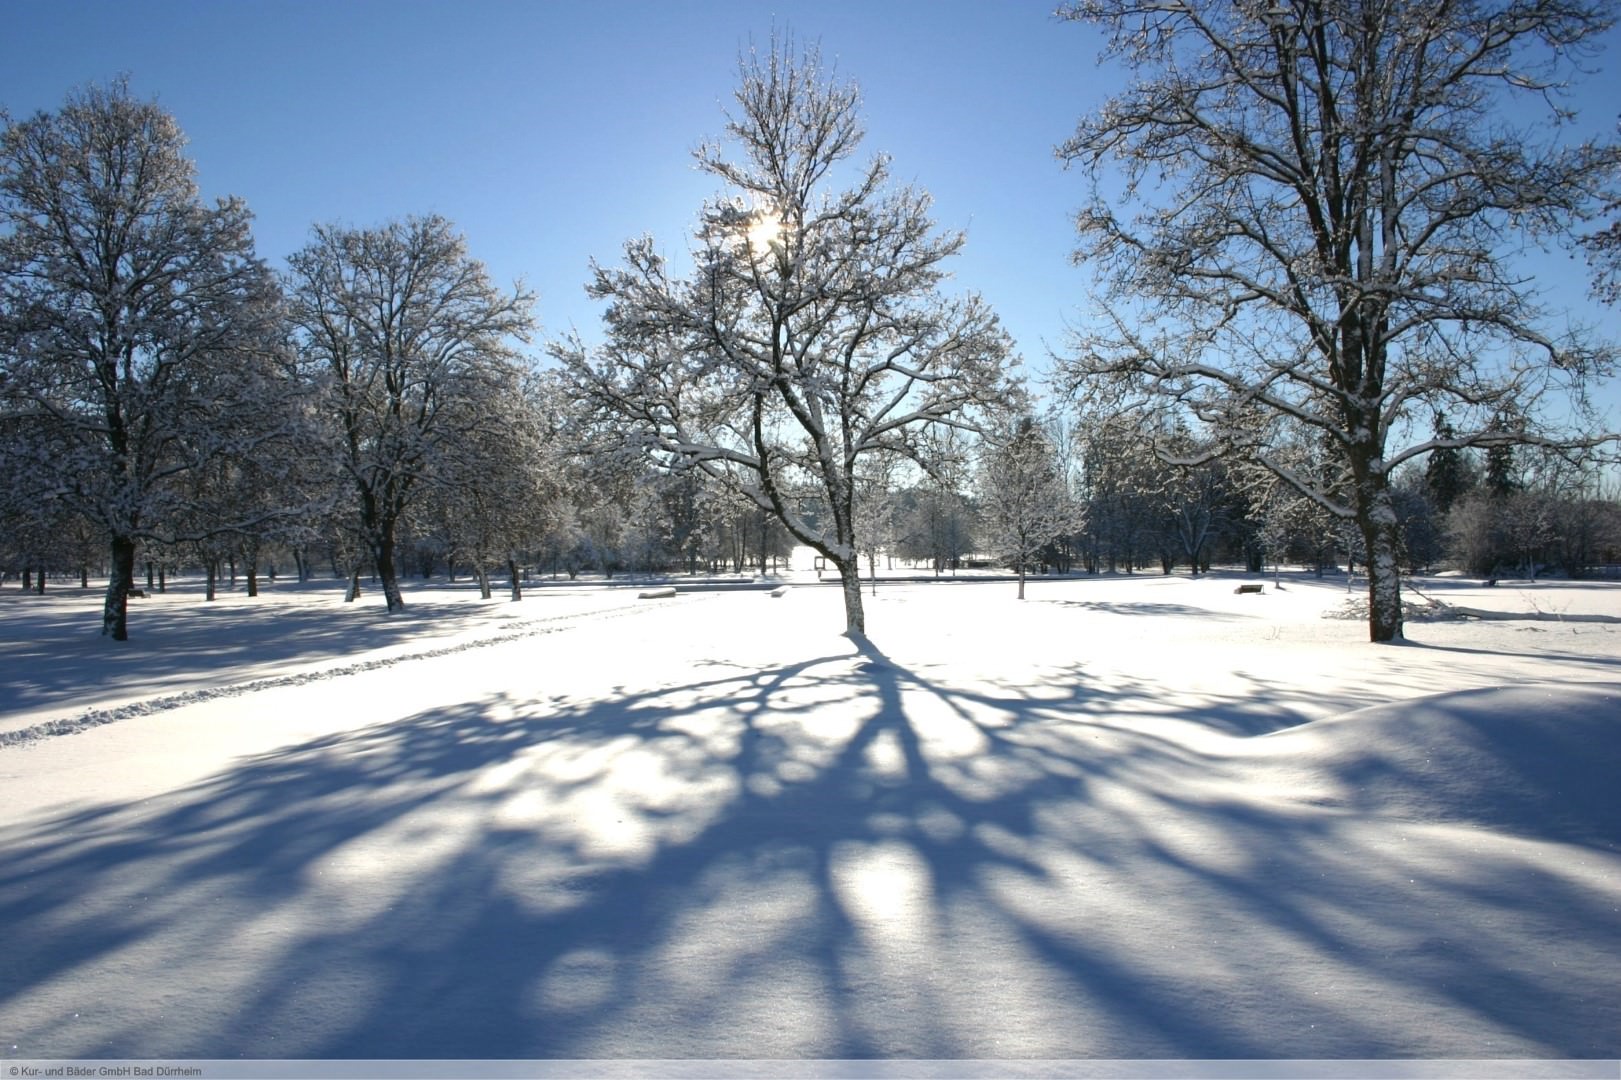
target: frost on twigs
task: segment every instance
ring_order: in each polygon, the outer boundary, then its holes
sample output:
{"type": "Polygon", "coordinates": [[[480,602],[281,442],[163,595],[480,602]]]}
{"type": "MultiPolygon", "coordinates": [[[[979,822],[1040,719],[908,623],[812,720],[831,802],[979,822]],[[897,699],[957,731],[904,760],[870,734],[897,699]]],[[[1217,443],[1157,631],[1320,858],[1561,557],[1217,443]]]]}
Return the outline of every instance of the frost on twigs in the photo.
{"type": "Polygon", "coordinates": [[[1577,244],[1584,223],[1614,207],[1621,148],[1612,137],[1578,142],[1558,99],[1613,21],[1603,2],[1437,5],[1325,2],[1298,7],[1299,18],[1214,0],[1142,5],[1134,0],[1075,0],[1058,15],[1095,24],[1108,38],[1107,56],[1128,69],[1119,89],[1080,123],[1059,154],[1092,180],[1075,254],[1108,285],[1100,311],[1059,364],[1059,380],[1080,399],[1189,416],[1210,434],[1214,453],[1260,466],[1358,538],[1372,580],[1371,639],[1401,638],[1397,472],[1434,454],[1529,445],[1564,451],[1614,445],[1621,436],[1585,414],[1581,380],[1613,374],[1617,355],[1610,344],[1569,324],[1517,258],[1537,246],[1577,244]],[[1422,433],[1428,416],[1445,416],[1432,438],[1422,433]]]}
{"type": "MultiPolygon", "coordinates": [[[[1457,621],[1475,617],[1465,609],[1459,609],[1439,601],[1423,598],[1416,600],[1404,599],[1402,604],[1403,622],[1422,622],[1457,621]]],[[[1369,603],[1366,596],[1349,598],[1342,604],[1323,613],[1325,619],[1366,622],[1369,617],[1369,603]]]]}
{"type": "Polygon", "coordinates": [[[944,293],[947,263],[963,246],[962,234],[936,228],[925,191],[892,183],[888,158],[855,159],[863,133],[855,87],[831,78],[816,52],[774,39],[769,50],[744,56],[724,143],[705,143],[696,154],[698,168],[723,182],[728,190],[705,207],[691,245],[693,272],[678,279],[647,237],[629,242],[620,267],[595,265],[588,291],[605,305],[605,343],[590,349],[576,338],[552,346],[572,398],[587,404],[605,450],[631,446],[672,470],[691,470],[779,520],[790,535],[832,564],[844,584],[846,627],[858,633],[865,627],[859,575],[864,496],[890,467],[934,468],[931,437],[944,429],[975,429],[1011,396],[1012,342],[982,298],[944,293]]]}

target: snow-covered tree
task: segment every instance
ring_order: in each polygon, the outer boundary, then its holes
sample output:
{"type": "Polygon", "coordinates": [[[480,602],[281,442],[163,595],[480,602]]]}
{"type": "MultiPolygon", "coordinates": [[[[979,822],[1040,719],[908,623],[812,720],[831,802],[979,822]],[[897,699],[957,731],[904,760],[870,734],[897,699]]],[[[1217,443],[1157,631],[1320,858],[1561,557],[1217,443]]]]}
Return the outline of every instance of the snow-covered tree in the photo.
{"type": "Polygon", "coordinates": [[[927,561],[937,576],[946,569],[957,570],[963,557],[971,551],[974,538],[974,522],[969,492],[972,482],[972,460],[977,441],[972,433],[953,427],[941,426],[925,433],[927,472],[896,493],[894,512],[894,552],[910,561],[927,561]]]}
{"type": "Polygon", "coordinates": [[[1259,523],[1265,550],[1274,556],[1275,564],[1292,554],[1303,564],[1314,566],[1319,576],[1336,566],[1339,552],[1348,551],[1346,522],[1280,474],[1279,465],[1291,476],[1308,477],[1313,486],[1339,497],[1348,487],[1348,469],[1319,434],[1285,416],[1270,422],[1265,439],[1272,459],[1267,463],[1239,457],[1229,463],[1235,486],[1246,493],[1250,516],[1259,523]]]}
{"type": "Polygon", "coordinates": [[[855,476],[854,519],[855,544],[858,554],[866,558],[869,572],[869,584],[875,596],[877,587],[877,565],[880,554],[893,552],[896,532],[894,521],[897,504],[895,485],[896,462],[890,458],[873,455],[855,476]]]}
{"type": "Polygon", "coordinates": [[[1561,140],[1560,90],[1571,68],[1611,22],[1604,0],[1469,0],[1444,4],[1372,3],[1354,0],[1074,0],[1060,14],[1099,24],[1110,34],[1108,53],[1133,71],[1128,86],[1080,124],[1060,156],[1090,172],[1094,192],[1079,216],[1080,260],[1102,271],[1112,285],[1111,313],[1079,341],[1067,373],[1093,395],[1168,396],[1356,530],[1369,554],[1370,638],[1397,640],[1402,628],[1392,476],[1401,463],[1449,446],[1592,441],[1592,437],[1545,428],[1491,429],[1490,415],[1511,403],[1524,416],[1546,392],[1611,367],[1611,356],[1579,335],[1555,336],[1536,292],[1510,261],[1523,244],[1561,237],[1602,206],[1618,160],[1615,146],[1561,140]],[[1348,471],[1350,484],[1338,495],[1286,467],[1252,428],[1257,411],[1287,415],[1321,433],[1348,471]],[[1413,416],[1444,410],[1458,435],[1401,442],[1413,416]],[[1552,108],[1547,120],[1505,107],[1509,99],[1552,108]]]}
{"type": "Polygon", "coordinates": [[[278,311],[275,281],[254,253],[247,208],[234,198],[203,206],[176,120],[155,104],[134,100],[123,83],[74,91],[60,110],[5,124],[0,140],[0,356],[7,357],[0,392],[9,427],[0,472],[35,498],[58,500],[109,536],[111,566],[101,630],[115,640],[127,639],[127,606],[138,545],[172,525],[185,476],[223,454],[247,452],[244,440],[274,437],[278,425],[265,417],[282,395],[275,362],[278,311]]]}
{"type": "MultiPolygon", "coordinates": [[[[1486,448],[1483,481],[1486,492],[1494,498],[1506,498],[1522,488],[1514,445],[1507,442],[1496,442],[1486,448]]],[[[1511,432],[1517,422],[1508,411],[1500,411],[1491,421],[1488,429],[1498,432],[1511,432]]]]}
{"type": "MultiPolygon", "coordinates": [[[[37,592],[44,593],[48,572],[76,572],[82,587],[88,587],[89,567],[104,560],[107,551],[106,532],[85,516],[69,509],[63,500],[38,497],[37,492],[30,492],[11,484],[0,483],[0,580],[13,571],[37,592]]],[[[4,425],[0,425],[0,440],[5,439],[4,425]]]]}
{"type": "Polygon", "coordinates": [[[1220,462],[1206,461],[1196,465],[1172,467],[1161,495],[1169,521],[1168,534],[1187,558],[1193,574],[1198,575],[1209,560],[1208,550],[1226,525],[1229,502],[1225,471],[1220,462]]]}
{"type": "Polygon", "coordinates": [[[980,465],[977,488],[985,539],[998,555],[1008,560],[1018,572],[1018,599],[1024,600],[1027,569],[1044,547],[1074,525],[1076,514],[1071,494],[1061,468],[1058,455],[1042,426],[1030,417],[1022,417],[1007,432],[989,434],[980,465]]]}
{"type": "Polygon", "coordinates": [[[927,562],[937,576],[949,569],[954,571],[959,568],[962,558],[972,550],[974,529],[972,509],[967,495],[955,485],[932,480],[901,493],[899,534],[897,538],[897,553],[910,560],[927,562]]]}
{"type": "Polygon", "coordinates": [[[493,426],[500,427],[519,384],[514,340],[524,340],[531,329],[531,295],[519,286],[506,293],[492,285],[481,263],[469,257],[464,241],[445,218],[430,216],[397,221],[370,230],[317,226],[309,245],[290,257],[286,286],[299,361],[306,381],[318,390],[331,427],[333,453],[355,496],[359,534],[374,563],[390,613],[403,609],[395,552],[403,517],[427,488],[467,473],[461,456],[493,426]]]}
{"type": "Polygon", "coordinates": [[[1423,471],[1414,464],[1397,475],[1393,484],[1393,500],[1401,527],[1401,550],[1406,568],[1414,572],[1434,565],[1444,552],[1442,528],[1445,515],[1439,514],[1430,496],[1430,489],[1423,471]]]}
{"type": "Polygon", "coordinates": [[[851,162],[863,137],[856,86],[833,80],[813,49],[797,54],[789,42],[774,42],[767,53],[746,55],[727,131],[739,157],[714,144],[699,148],[697,165],[731,189],[705,207],[693,248],[693,273],[676,277],[649,237],[628,243],[621,268],[596,267],[589,291],[606,303],[607,342],[593,351],[574,339],[554,349],[583,395],[638,442],[672,463],[702,469],[776,515],[799,543],[809,545],[838,568],[844,588],[846,631],[864,633],[855,515],[858,470],[869,455],[921,456],[920,432],[930,424],[970,424],[975,410],[1002,396],[1011,342],[980,298],[949,299],[940,290],[945,263],[964,244],[961,234],[939,232],[929,218],[930,197],[920,190],[890,185],[888,159],[879,155],[860,167],[851,162]]]}
{"type": "Polygon", "coordinates": [[[1429,498],[1437,513],[1445,515],[1474,484],[1473,472],[1464,450],[1455,445],[1457,433],[1443,414],[1437,413],[1433,418],[1433,432],[1442,445],[1428,454],[1425,466],[1425,485],[1429,498]]]}
{"type": "Polygon", "coordinates": [[[1144,430],[1141,418],[1130,414],[1088,408],[1077,413],[1070,431],[1078,461],[1076,494],[1080,504],[1079,525],[1084,556],[1090,571],[1125,569],[1131,573],[1144,561],[1146,548],[1162,517],[1160,497],[1167,468],[1154,452],[1152,434],[1144,430]]]}
{"type": "Polygon", "coordinates": [[[548,525],[553,503],[562,497],[559,469],[544,406],[544,387],[539,379],[524,379],[516,369],[506,372],[514,382],[501,396],[500,405],[490,409],[484,426],[469,430],[463,439],[443,449],[429,498],[436,523],[432,530],[450,551],[459,553],[471,564],[485,600],[491,596],[489,576],[492,568],[502,569],[508,574],[510,600],[522,600],[521,571],[525,552],[537,546],[548,525]]]}
{"type": "Polygon", "coordinates": [[[1612,305],[1621,304],[1621,195],[1612,200],[1607,210],[1609,220],[1607,225],[1584,239],[1594,277],[1594,292],[1601,301],[1612,305]]]}

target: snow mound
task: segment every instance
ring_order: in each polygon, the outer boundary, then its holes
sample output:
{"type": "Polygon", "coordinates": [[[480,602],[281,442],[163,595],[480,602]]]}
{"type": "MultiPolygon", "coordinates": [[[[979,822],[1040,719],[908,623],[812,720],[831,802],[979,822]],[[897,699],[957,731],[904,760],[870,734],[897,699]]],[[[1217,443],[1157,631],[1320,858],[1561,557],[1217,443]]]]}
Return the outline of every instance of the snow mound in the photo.
{"type": "Polygon", "coordinates": [[[1374,706],[1262,736],[1254,749],[1290,775],[1279,778],[1290,790],[1320,804],[1411,821],[1461,823],[1546,840],[1579,843],[1621,852],[1621,683],[1575,685],[1534,684],[1459,691],[1374,706]]]}

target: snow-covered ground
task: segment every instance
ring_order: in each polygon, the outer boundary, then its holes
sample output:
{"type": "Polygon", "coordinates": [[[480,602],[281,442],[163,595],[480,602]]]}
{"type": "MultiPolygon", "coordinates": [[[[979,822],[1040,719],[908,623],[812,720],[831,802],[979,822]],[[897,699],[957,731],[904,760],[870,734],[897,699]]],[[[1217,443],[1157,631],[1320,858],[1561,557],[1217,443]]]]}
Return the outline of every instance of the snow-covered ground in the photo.
{"type": "Polygon", "coordinates": [[[694,592],[644,601],[633,588],[536,587],[518,605],[461,588],[414,588],[406,616],[384,618],[376,595],[346,607],[339,586],[279,586],[205,605],[193,587],[138,601],[126,646],[97,637],[96,595],[0,591],[0,1057],[718,1058],[1621,1058],[1621,585],[1425,580],[1418,588],[1474,618],[1410,622],[1405,646],[1370,646],[1363,622],[1323,617],[1347,604],[1344,583],[1289,576],[1250,596],[1219,575],[1032,581],[1023,604],[1010,583],[881,584],[867,609],[872,646],[845,639],[837,588],[694,592]]]}

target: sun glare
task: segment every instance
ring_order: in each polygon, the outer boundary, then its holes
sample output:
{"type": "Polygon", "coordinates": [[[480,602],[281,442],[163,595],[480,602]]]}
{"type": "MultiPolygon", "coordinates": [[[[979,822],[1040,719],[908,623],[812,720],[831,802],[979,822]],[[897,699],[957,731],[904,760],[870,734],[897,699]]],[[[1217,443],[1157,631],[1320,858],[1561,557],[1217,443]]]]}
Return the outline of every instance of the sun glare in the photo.
{"type": "Polygon", "coordinates": [[[784,230],[783,224],[777,215],[769,211],[762,210],[756,214],[747,231],[748,242],[751,249],[757,253],[765,252],[781,242],[784,230]]]}

